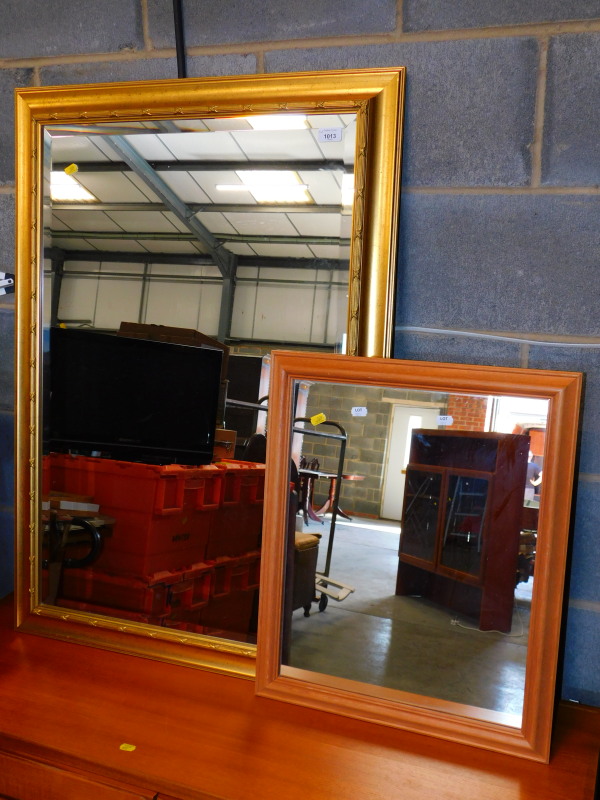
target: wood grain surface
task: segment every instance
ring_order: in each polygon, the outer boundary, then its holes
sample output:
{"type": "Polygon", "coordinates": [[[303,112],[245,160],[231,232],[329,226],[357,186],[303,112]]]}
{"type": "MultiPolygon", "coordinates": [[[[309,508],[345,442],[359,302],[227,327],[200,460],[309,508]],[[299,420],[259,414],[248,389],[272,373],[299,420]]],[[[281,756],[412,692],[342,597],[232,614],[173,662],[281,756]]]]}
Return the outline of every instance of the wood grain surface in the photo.
{"type": "Polygon", "coordinates": [[[600,735],[600,710],[561,707],[555,733],[551,763],[546,765],[337,716],[254,696],[254,682],[13,631],[11,601],[0,602],[0,793],[21,800],[48,800],[90,797],[113,800],[170,796],[181,800],[281,798],[285,800],[338,800],[388,800],[396,796],[405,800],[540,800],[592,800],[600,735]],[[133,745],[136,749],[120,749],[123,744],[133,745]]]}

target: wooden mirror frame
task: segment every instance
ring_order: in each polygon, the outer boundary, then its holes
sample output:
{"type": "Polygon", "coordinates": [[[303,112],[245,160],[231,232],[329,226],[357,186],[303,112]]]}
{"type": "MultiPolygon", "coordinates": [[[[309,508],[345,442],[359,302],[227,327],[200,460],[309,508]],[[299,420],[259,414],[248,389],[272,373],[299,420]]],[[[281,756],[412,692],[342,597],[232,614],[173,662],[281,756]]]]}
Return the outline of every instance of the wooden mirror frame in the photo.
{"type": "Polygon", "coordinates": [[[40,602],[39,571],[41,428],[41,383],[42,293],[43,135],[46,124],[80,125],[116,122],[219,117],[268,113],[357,113],[357,133],[354,201],[349,272],[348,352],[369,355],[390,355],[392,340],[405,68],[240,76],[235,77],[16,89],[16,175],[17,199],[16,250],[17,275],[16,386],[16,623],[19,630],[251,678],[255,673],[256,646],[172,630],[45,605],[40,602]]]}
{"type": "Polygon", "coordinates": [[[554,704],[562,606],[582,377],[577,373],[435,363],[274,351],[272,361],[265,503],[265,535],[263,541],[262,589],[259,616],[259,646],[257,668],[257,694],[263,696],[540,761],[548,761],[554,704]],[[549,400],[544,467],[544,500],[540,509],[534,590],[528,646],[522,722],[519,728],[506,725],[506,714],[321,674],[281,664],[286,530],[292,408],[295,381],[360,384],[434,392],[532,397],[549,400]]]}

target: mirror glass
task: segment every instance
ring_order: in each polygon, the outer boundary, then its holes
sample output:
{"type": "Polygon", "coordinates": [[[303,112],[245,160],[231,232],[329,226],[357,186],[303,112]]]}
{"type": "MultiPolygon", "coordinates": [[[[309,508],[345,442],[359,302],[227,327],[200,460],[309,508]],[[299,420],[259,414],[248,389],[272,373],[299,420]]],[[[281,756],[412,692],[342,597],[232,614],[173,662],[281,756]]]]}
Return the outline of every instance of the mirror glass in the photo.
{"type": "MultiPolygon", "coordinates": [[[[178,463],[197,465],[215,456],[172,451],[169,437],[191,440],[196,435],[212,439],[214,427],[228,430],[235,439],[227,456],[247,462],[246,441],[264,426],[264,415],[236,402],[257,403],[268,394],[268,354],[273,345],[288,344],[332,350],[345,348],[356,141],[356,114],[277,114],[130,125],[45,126],[46,203],[44,305],[44,412],[50,417],[42,441],[44,465],[43,518],[53,516],[44,527],[44,547],[55,551],[41,562],[45,604],[255,644],[262,504],[257,500],[239,500],[238,514],[213,507],[227,502],[221,495],[237,492],[238,473],[223,463],[173,473],[178,463]],[[156,328],[176,342],[178,330],[191,329],[228,345],[220,376],[196,353],[197,360],[118,337],[150,336],[156,328]],[[132,499],[142,486],[149,494],[183,480],[183,500],[166,499],[159,511],[132,499]],[[197,415],[209,414],[211,429],[193,433],[191,420],[177,433],[170,417],[193,420],[197,415]],[[196,392],[187,375],[191,369],[204,374],[204,391],[188,406],[183,400],[196,392]],[[94,330],[117,335],[118,342],[87,335],[94,330]],[[236,543],[226,527],[234,524],[245,528],[236,543]],[[78,329],[78,337],[59,336],[57,329],[78,329]],[[247,374],[242,397],[235,395],[243,372],[247,374]],[[164,453],[155,438],[157,427],[163,431],[164,453]],[[210,409],[201,405],[208,390],[213,402],[210,409]],[[227,584],[218,598],[211,583],[227,584]],[[177,388],[160,389],[165,378],[177,388]],[[244,587],[235,591],[228,586],[234,580],[244,587]],[[56,519],[50,508],[59,505],[61,513],[56,519]]],[[[244,479],[261,484],[251,490],[262,498],[264,456],[246,466],[244,479]]]]}
{"type": "Polygon", "coordinates": [[[270,351],[275,344],[322,351],[389,355],[392,330],[404,72],[403,68],[17,90],[16,94],[18,197],[17,257],[20,267],[18,354],[18,624],[22,629],[228,672],[253,674],[260,579],[265,453],[252,450],[253,437],[264,432],[268,406],[270,351]]]}
{"type": "Polygon", "coordinates": [[[539,760],[548,759],[581,385],[581,374],[571,373],[275,351],[272,355],[259,638],[256,687],[259,695],[539,760]]]}
{"type": "Polygon", "coordinates": [[[298,467],[298,510],[295,527],[302,550],[290,554],[298,568],[285,596],[295,595],[284,665],[501,712],[509,723],[521,726],[531,606],[535,583],[535,554],[543,470],[548,399],[416,391],[384,387],[347,385],[319,381],[296,383],[296,419],[313,419],[317,424],[298,421],[294,426],[294,446],[298,467]],[[317,589],[314,601],[306,603],[298,584],[310,558],[314,559],[317,589]],[[341,487],[335,503],[338,479],[341,487]]]}
{"type": "Polygon", "coordinates": [[[124,321],[187,328],[215,337],[242,352],[265,353],[278,344],[341,350],[344,346],[348,311],[348,274],[354,193],[354,166],[356,142],[356,114],[277,114],[222,119],[170,120],[124,127],[121,123],[70,127],[47,125],[46,167],[49,178],[45,242],[48,324],[116,331],[124,321]]]}

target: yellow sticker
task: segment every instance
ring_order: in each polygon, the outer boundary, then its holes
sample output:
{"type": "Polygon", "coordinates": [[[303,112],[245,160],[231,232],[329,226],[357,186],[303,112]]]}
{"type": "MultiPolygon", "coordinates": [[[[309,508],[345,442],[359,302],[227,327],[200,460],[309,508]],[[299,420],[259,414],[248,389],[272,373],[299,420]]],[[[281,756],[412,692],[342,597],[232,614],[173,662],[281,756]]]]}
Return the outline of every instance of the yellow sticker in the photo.
{"type": "Polygon", "coordinates": [[[71,164],[64,168],[64,172],[68,175],[72,175],[78,172],[78,168],[77,164],[73,163],[71,163],[71,164]]]}
{"type": "Polygon", "coordinates": [[[137,746],[130,744],[125,743],[121,744],[119,749],[123,751],[131,752],[135,750],[137,746]]]}
{"type": "Polygon", "coordinates": [[[318,413],[310,418],[311,423],[315,426],[316,426],[326,421],[326,415],[323,413],[318,413]]]}

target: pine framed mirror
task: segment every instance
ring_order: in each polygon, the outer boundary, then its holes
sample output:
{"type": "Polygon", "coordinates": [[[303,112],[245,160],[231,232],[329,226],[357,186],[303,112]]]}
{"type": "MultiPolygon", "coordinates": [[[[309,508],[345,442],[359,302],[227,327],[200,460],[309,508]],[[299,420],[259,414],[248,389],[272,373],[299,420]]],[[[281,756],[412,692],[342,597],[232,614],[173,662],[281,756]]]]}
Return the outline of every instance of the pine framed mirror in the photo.
{"type": "Polygon", "coordinates": [[[258,695],[546,762],[549,755],[582,376],[574,373],[281,352],[274,353],[269,428],[257,684],[258,695]],[[306,597],[306,574],[316,591],[306,597]],[[303,414],[296,412],[301,397],[303,414]]]}
{"type": "MultiPolygon", "coordinates": [[[[273,330],[290,321],[280,340],[334,349],[365,355],[390,355],[399,200],[404,68],[21,89],[16,92],[17,172],[17,500],[17,626],[25,631],[251,677],[255,671],[256,639],[204,634],[199,626],[169,628],[145,615],[115,612],[108,603],[95,610],[82,606],[60,607],[47,590],[43,564],[48,533],[43,507],[44,420],[47,409],[43,398],[52,380],[45,355],[51,331],[71,327],[115,332],[123,321],[193,328],[218,340],[248,336],[275,342],[273,330]],[[260,195],[269,173],[285,171],[295,194],[260,195]],[[294,312],[273,301],[273,291],[289,290],[294,312]],[[64,196],[54,184],[55,176],[71,184],[64,196]],[[302,298],[310,296],[311,313],[298,313],[302,298]],[[84,195],[71,196],[73,186],[84,195]],[[250,326],[247,311],[255,309],[250,326]]],[[[142,603],[155,609],[156,592],[146,584],[142,603]]]]}

